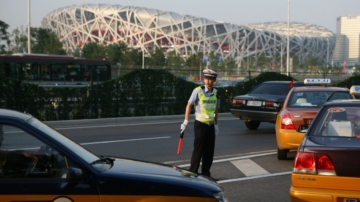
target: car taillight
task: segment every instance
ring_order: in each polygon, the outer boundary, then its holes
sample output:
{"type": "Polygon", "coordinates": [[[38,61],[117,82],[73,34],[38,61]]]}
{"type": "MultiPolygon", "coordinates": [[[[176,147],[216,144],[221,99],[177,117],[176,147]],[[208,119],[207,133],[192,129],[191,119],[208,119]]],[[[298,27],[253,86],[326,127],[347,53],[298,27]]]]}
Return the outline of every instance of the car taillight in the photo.
{"type": "Polygon", "coordinates": [[[281,127],[283,129],[295,129],[295,126],[292,121],[291,118],[290,114],[285,114],[282,116],[281,127]]]}
{"type": "Polygon", "coordinates": [[[296,159],[295,157],[293,172],[296,173],[312,174],[325,175],[336,175],[335,168],[333,163],[330,157],[324,154],[318,154],[302,152],[297,152],[296,159]]]}
{"type": "Polygon", "coordinates": [[[264,101],[263,104],[263,106],[269,107],[273,107],[274,106],[274,102],[268,101],[264,101]]]}
{"type": "Polygon", "coordinates": [[[240,105],[244,105],[245,104],[245,100],[239,100],[233,99],[232,104],[240,105]]]}
{"type": "Polygon", "coordinates": [[[334,164],[333,163],[330,157],[324,154],[315,154],[315,157],[317,165],[316,164],[318,174],[323,175],[336,175],[335,170],[334,164]]]}

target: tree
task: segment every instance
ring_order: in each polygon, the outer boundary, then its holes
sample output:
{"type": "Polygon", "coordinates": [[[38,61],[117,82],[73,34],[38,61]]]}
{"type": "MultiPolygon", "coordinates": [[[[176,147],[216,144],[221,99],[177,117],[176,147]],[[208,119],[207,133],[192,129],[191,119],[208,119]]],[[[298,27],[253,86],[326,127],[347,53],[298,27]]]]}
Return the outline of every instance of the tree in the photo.
{"type": "Polygon", "coordinates": [[[150,53],[151,57],[150,56],[149,64],[153,67],[160,67],[158,66],[162,67],[166,66],[166,59],[164,53],[162,49],[158,47],[156,47],[154,51],[150,53]]]}
{"type": "Polygon", "coordinates": [[[7,30],[9,27],[10,26],[6,23],[0,20],[0,53],[6,53],[5,46],[6,48],[5,44],[7,44],[8,48],[10,44],[9,33],[7,31],[7,30]]]}
{"type": "Polygon", "coordinates": [[[82,57],[86,58],[99,59],[106,59],[106,48],[104,45],[96,43],[97,42],[90,42],[92,43],[85,44],[82,49],[82,57]]]}
{"type": "Polygon", "coordinates": [[[301,64],[299,59],[296,55],[292,54],[290,57],[292,58],[292,72],[298,72],[300,70],[301,66],[300,64],[301,64]]]}
{"type": "Polygon", "coordinates": [[[81,57],[81,48],[78,44],[75,49],[72,51],[68,53],[74,57],[81,57]]]}
{"type": "Polygon", "coordinates": [[[228,72],[232,72],[236,70],[237,70],[236,67],[236,63],[234,59],[235,58],[230,57],[223,60],[223,61],[219,63],[218,67],[220,67],[217,69],[221,70],[225,70],[225,74],[226,76],[228,72]]]}
{"type": "Polygon", "coordinates": [[[170,52],[169,52],[167,60],[167,64],[168,64],[167,66],[173,69],[181,69],[182,66],[184,62],[184,60],[181,56],[181,55],[176,53],[176,51],[172,51],[170,52]]]}
{"type": "Polygon", "coordinates": [[[319,62],[317,57],[312,57],[308,59],[303,62],[305,72],[307,70],[309,70],[318,71],[316,70],[319,65],[320,65],[320,62],[319,62]]]}
{"type": "Polygon", "coordinates": [[[209,66],[211,66],[208,68],[214,69],[218,69],[219,67],[218,68],[219,62],[219,56],[214,53],[214,51],[211,51],[209,55],[209,64],[210,62],[209,66]]]}
{"type": "Polygon", "coordinates": [[[127,44],[123,42],[119,43],[114,43],[110,44],[106,47],[106,51],[107,59],[111,61],[112,65],[113,64],[121,63],[122,58],[128,48],[127,44]]]}
{"type": "Polygon", "coordinates": [[[125,53],[121,60],[121,64],[125,64],[123,65],[130,67],[128,68],[133,68],[135,66],[141,65],[142,63],[142,59],[140,54],[138,50],[136,49],[128,48],[125,53]]]}
{"type": "Polygon", "coordinates": [[[49,29],[39,28],[35,28],[31,27],[30,31],[32,39],[32,43],[31,52],[34,53],[52,54],[65,55],[66,51],[62,48],[63,46],[56,34],[49,29]]]}
{"type": "Polygon", "coordinates": [[[266,69],[267,66],[268,68],[269,64],[269,60],[263,52],[262,54],[261,54],[257,56],[255,62],[256,60],[256,65],[258,68],[259,66],[261,70],[266,69]]]}
{"type": "Polygon", "coordinates": [[[358,64],[356,64],[353,68],[353,70],[352,75],[355,76],[359,76],[360,74],[360,65],[358,64]]]}
{"type": "Polygon", "coordinates": [[[200,68],[200,67],[204,68],[206,65],[206,64],[203,59],[203,53],[201,52],[196,53],[198,54],[193,54],[188,57],[185,63],[186,67],[188,67],[192,69],[196,69],[196,70],[200,68]]]}
{"type": "Polygon", "coordinates": [[[27,42],[28,44],[27,36],[22,26],[21,25],[20,29],[17,28],[12,31],[11,35],[13,47],[13,52],[16,53],[23,53],[27,52],[27,42]]]}

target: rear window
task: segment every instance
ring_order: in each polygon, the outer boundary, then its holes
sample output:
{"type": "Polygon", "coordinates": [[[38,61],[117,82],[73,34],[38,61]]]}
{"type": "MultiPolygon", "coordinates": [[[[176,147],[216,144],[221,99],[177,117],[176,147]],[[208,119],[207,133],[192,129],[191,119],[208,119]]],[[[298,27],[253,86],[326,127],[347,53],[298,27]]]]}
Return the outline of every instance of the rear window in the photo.
{"type": "Polygon", "coordinates": [[[260,85],[248,94],[262,94],[279,95],[287,95],[291,88],[288,87],[288,84],[283,84],[267,83],[263,83],[260,85]]]}
{"type": "Polygon", "coordinates": [[[311,131],[310,136],[324,136],[333,137],[360,138],[360,111],[358,107],[327,107],[320,111],[314,123],[316,129],[311,131]]]}
{"type": "Polygon", "coordinates": [[[305,92],[293,92],[291,95],[288,103],[288,107],[320,107],[325,103],[327,98],[332,94],[332,92],[320,91],[310,91],[312,92],[307,91],[305,92]]]}

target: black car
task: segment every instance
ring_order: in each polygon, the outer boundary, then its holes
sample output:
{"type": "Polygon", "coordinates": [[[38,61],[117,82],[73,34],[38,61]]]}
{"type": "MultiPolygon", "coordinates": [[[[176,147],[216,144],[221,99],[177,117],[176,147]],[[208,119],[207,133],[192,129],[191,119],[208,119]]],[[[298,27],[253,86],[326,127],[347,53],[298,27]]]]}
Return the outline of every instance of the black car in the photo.
{"type": "Polygon", "coordinates": [[[102,201],[106,202],[125,201],[183,201],[226,202],[227,200],[222,188],[213,179],[184,170],[175,166],[123,158],[97,155],[92,153],[45,124],[30,115],[10,110],[0,109],[0,194],[1,201],[36,201],[69,202],[76,201],[97,202],[102,201]]]}
{"type": "Polygon", "coordinates": [[[288,93],[293,86],[303,86],[305,82],[294,81],[267,81],[260,84],[247,94],[243,95],[239,95],[234,97],[232,102],[232,106],[229,111],[236,117],[242,119],[240,120],[245,120],[245,123],[248,129],[252,130],[256,130],[259,126],[261,122],[266,122],[275,123],[277,115],[281,108],[283,104],[288,93]]]}
{"type": "MultiPolygon", "coordinates": [[[[297,151],[292,174],[292,185],[290,189],[290,195],[291,201],[332,201],[355,202],[360,201],[360,157],[360,100],[349,99],[347,100],[335,100],[326,102],[322,107],[315,117],[305,135],[297,151]]],[[[360,86],[357,86],[356,92],[359,96],[360,90],[360,86]]]]}

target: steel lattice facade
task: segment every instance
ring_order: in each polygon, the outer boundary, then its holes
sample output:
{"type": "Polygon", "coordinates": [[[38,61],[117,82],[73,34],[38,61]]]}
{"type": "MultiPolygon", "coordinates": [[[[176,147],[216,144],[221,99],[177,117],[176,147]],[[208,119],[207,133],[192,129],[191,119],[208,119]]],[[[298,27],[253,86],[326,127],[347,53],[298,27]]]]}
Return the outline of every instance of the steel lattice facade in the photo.
{"type": "MultiPolygon", "coordinates": [[[[65,7],[55,10],[45,16],[41,23],[41,28],[48,28],[56,32],[67,50],[73,50],[85,43],[96,42],[106,44],[120,42],[125,42],[131,47],[136,48],[148,54],[156,46],[169,51],[173,50],[186,57],[193,53],[202,52],[206,55],[211,51],[225,59],[231,57],[240,65],[246,57],[256,57],[263,53],[269,58],[286,54],[288,27],[286,22],[279,22],[239,25],[215,21],[204,18],[147,8],[127,6],[98,4],[86,4],[65,7]]],[[[335,42],[335,35],[327,29],[315,25],[300,23],[291,23],[289,35],[290,39],[290,53],[296,55],[301,62],[310,57],[317,57],[321,62],[329,63],[332,59],[335,42]]]]}

